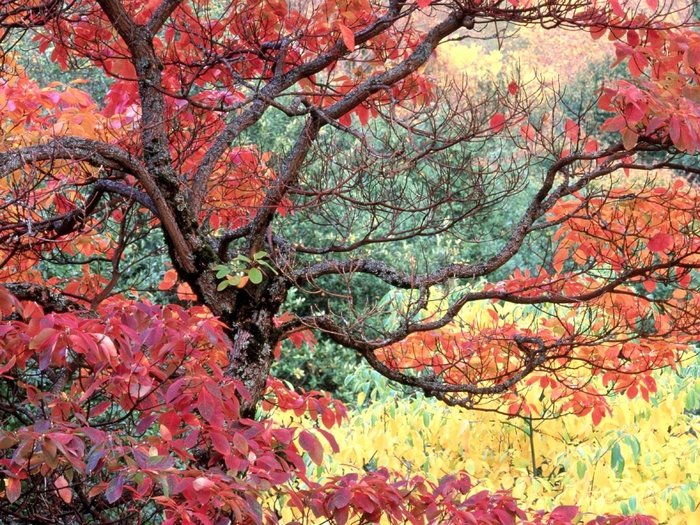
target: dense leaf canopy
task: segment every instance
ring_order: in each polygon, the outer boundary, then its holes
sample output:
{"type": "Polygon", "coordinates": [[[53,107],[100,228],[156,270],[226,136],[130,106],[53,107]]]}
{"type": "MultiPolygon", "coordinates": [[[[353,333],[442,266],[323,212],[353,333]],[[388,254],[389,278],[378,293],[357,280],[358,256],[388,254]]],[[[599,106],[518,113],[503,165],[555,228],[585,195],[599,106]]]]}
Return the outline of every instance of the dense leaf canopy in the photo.
{"type": "MultiPolygon", "coordinates": [[[[5,0],[0,3],[2,62],[0,89],[0,398],[0,467],[6,488],[0,514],[8,523],[275,523],[282,504],[296,508],[305,521],[358,522],[502,523],[526,517],[508,494],[471,493],[472,481],[460,473],[434,485],[421,478],[397,479],[385,470],[318,481],[307,478],[304,456],[317,465],[324,458],[320,438],[335,443],[328,430],[344,418],[344,408],[322,392],[296,393],[269,375],[282,341],[311,342],[315,335],[351,350],[382,375],[452,404],[541,417],[570,411],[598,422],[609,411],[604,396],[613,391],[646,398],[657,389],[651,371],[681,360],[698,331],[700,242],[696,152],[700,147],[700,35],[690,27],[691,8],[645,3],[517,0],[407,1],[161,0],[5,0]],[[488,86],[429,75],[431,58],[443,43],[457,39],[506,39],[525,26],[585,32],[609,42],[629,75],[575,106],[555,84],[521,77],[514,66],[488,86]],[[28,74],[21,58],[33,44],[69,72],[82,67],[98,82],[39,83],[28,74]],[[309,415],[320,423],[316,432],[281,426],[270,415],[277,409],[309,415]],[[447,261],[431,249],[440,239],[460,246],[447,261]],[[595,106],[608,114],[601,128],[591,116],[595,106]],[[300,295],[309,301],[296,311],[286,311],[300,295]]],[[[563,507],[533,522],[569,523],[577,511],[563,507]]]]}

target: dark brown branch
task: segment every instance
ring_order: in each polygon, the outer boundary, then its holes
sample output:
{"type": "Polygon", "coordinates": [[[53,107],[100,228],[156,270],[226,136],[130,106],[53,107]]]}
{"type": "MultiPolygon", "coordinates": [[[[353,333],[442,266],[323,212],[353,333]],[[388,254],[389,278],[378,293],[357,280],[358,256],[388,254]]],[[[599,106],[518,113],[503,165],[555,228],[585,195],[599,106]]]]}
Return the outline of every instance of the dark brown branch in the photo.
{"type": "Polygon", "coordinates": [[[146,28],[151,35],[155,36],[157,32],[161,29],[163,25],[178,6],[182,4],[183,0],[163,0],[161,4],[156,8],[146,26],[146,28]]]}
{"type": "MultiPolygon", "coordinates": [[[[327,52],[308,62],[294,68],[282,75],[277,75],[255,95],[256,100],[246,109],[229,123],[226,127],[216,138],[204,157],[195,175],[191,187],[190,208],[195,214],[199,211],[206,186],[216,163],[236,137],[259,120],[269,106],[268,101],[303,79],[311,76],[323,70],[349,52],[341,39],[327,52]]],[[[372,24],[355,34],[355,42],[358,46],[370,40],[392,26],[400,17],[404,2],[392,0],[388,12],[372,24]]]]}
{"type": "Polygon", "coordinates": [[[2,283],[0,286],[4,287],[18,299],[24,301],[33,301],[41,305],[45,312],[54,312],[58,313],[75,312],[87,312],[87,307],[69,299],[63,295],[45,286],[31,283],[17,282],[19,283],[2,283]]]}

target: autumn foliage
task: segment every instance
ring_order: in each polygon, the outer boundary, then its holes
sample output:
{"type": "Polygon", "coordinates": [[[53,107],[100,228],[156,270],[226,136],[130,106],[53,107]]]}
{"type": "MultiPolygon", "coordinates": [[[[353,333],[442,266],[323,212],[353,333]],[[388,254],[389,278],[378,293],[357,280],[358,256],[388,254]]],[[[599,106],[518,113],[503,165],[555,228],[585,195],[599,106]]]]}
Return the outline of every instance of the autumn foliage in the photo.
{"type": "MultiPolygon", "coordinates": [[[[278,523],[287,507],[304,523],[456,523],[565,525],[577,521],[578,507],[561,505],[548,513],[523,508],[509,492],[483,490],[463,472],[437,478],[399,475],[382,467],[315,479],[312,466],[324,463],[324,447],[338,448],[331,430],[346,419],[346,409],[326,393],[295,391],[269,374],[283,342],[312,343],[318,336],[353,350],[379,374],[449,403],[535,418],[571,413],[599,422],[611,412],[605,396],[615,392],[646,399],[657,390],[653,370],[677,364],[690,349],[700,325],[700,242],[696,152],[700,147],[700,36],[691,28],[689,8],[669,12],[657,3],[497,1],[414,2],[245,0],[226,3],[202,0],[7,0],[0,3],[2,62],[0,86],[0,448],[0,521],[10,523],[278,523]],[[574,107],[554,83],[520,78],[515,67],[486,89],[430,76],[428,65],[439,44],[454,38],[508,37],[507,25],[581,30],[610,43],[629,78],[606,85],[591,102],[574,107]],[[40,85],[25,72],[20,53],[31,44],[67,71],[83,65],[109,81],[103,100],[95,100],[88,81],[40,85]],[[491,244],[474,259],[434,260],[423,242],[446,237],[471,245],[491,244]],[[158,255],[157,278],[160,284],[141,291],[131,271],[158,255]],[[275,117],[289,124],[271,152],[261,128],[275,117]],[[310,307],[287,312],[291,292],[309,297],[310,307]],[[281,422],[280,413],[312,420],[312,427],[281,422]],[[595,106],[607,114],[601,128],[591,116],[595,106]],[[461,315],[466,306],[477,304],[482,315],[461,315]],[[492,225],[504,208],[509,217],[492,225]]],[[[595,524],[654,524],[649,516],[603,516],[595,524]]]]}

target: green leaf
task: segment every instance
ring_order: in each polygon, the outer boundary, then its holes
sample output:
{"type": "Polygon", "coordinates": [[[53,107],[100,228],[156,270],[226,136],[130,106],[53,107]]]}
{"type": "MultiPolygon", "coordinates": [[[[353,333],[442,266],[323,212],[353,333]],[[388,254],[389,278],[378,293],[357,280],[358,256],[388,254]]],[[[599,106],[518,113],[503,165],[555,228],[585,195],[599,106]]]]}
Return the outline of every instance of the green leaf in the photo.
{"type": "Polygon", "coordinates": [[[262,273],[259,269],[255,268],[251,268],[248,274],[251,282],[255,284],[257,284],[261,283],[263,279],[263,275],[262,273]]]}
{"type": "Polygon", "coordinates": [[[216,277],[220,279],[226,276],[230,271],[230,269],[226,268],[225,269],[217,271],[216,276],[216,277]]]}
{"type": "Polygon", "coordinates": [[[621,452],[621,448],[619,443],[615,443],[611,450],[611,467],[615,473],[616,477],[619,478],[621,477],[625,467],[625,462],[621,452]]]}
{"type": "Polygon", "coordinates": [[[625,436],[624,441],[632,450],[633,460],[635,465],[639,463],[639,459],[641,450],[640,444],[637,438],[633,435],[629,434],[625,436]]]}
{"type": "Polygon", "coordinates": [[[228,280],[223,280],[225,281],[220,282],[217,288],[217,291],[221,291],[228,287],[230,283],[229,282],[228,280]]]}
{"type": "Polygon", "coordinates": [[[263,258],[267,256],[267,252],[263,251],[258,251],[260,252],[256,252],[253,256],[254,260],[258,261],[258,260],[263,258]]]}
{"type": "Polygon", "coordinates": [[[167,498],[170,496],[170,487],[167,479],[166,476],[161,474],[159,477],[160,485],[164,496],[167,498]]]}
{"type": "Polygon", "coordinates": [[[258,261],[258,264],[267,268],[272,271],[276,276],[278,273],[275,268],[268,264],[264,261],[258,261]]]}
{"type": "Polygon", "coordinates": [[[232,286],[237,286],[241,281],[241,277],[239,276],[234,276],[226,281],[232,286]]]}
{"type": "Polygon", "coordinates": [[[246,256],[242,255],[239,255],[235,257],[235,260],[247,262],[245,263],[252,263],[252,260],[246,256]]]}
{"type": "Polygon", "coordinates": [[[583,479],[585,475],[587,468],[586,464],[582,461],[578,460],[580,461],[577,461],[577,474],[579,478],[579,479],[583,479]]]}

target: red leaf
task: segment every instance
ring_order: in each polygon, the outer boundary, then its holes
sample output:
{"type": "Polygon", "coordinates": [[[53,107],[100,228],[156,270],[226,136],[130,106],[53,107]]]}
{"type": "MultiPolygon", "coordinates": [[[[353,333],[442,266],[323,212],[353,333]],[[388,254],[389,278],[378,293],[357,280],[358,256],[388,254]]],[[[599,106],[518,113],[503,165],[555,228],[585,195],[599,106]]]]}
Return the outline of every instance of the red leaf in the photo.
{"type": "Polygon", "coordinates": [[[616,116],[611,118],[605,121],[602,126],[600,130],[613,132],[615,131],[619,131],[626,126],[626,122],[625,117],[621,115],[616,116]]]}
{"type": "Polygon", "coordinates": [[[210,432],[210,437],[215,449],[224,456],[230,455],[231,451],[230,444],[228,440],[223,434],[216,432],[210,432]]]}
{"type": "Polygon", "coordinates": [[[331,497],[329,505],[329,509],[340,509],[345,507],[349,504],[350,500],[350,489],[347,487],[343,487],[335,492],[333,496],[331,497]]]}
{"type": "Polygon", "coordinates": [[[242,434],[236,433],[233,437],[233,441],[234,447],[240,454],[244,456],[248,454],[249,445],[246,439],[242,434]]]}
{"type": "Polygon", "coordinates": [[[645,280],[643,284],[644,288],[648,291],[647,292],[651,293],[655,290],[656,286],[656,281],[652,280],[645,280]]]}
{"type": "Polygon", "coordinates": [[[692,44],[686,52],[684,57],[688,66],[692,68],[697,70],[700,65],[700,44],[692,44]]]}
{"type": "Polygon", "coordinates": [[[504,114],[498,113],[491,117],[489,122],[491,130],[497,133],[501,131],[504,127],[505,121],[506,120],[504,114]]]}
{"type": "Polygon", "coordinates": [[[166,441],[172,441],[172,434],[166,425],[161,424],[159,427],[159,431],[162,438],[166,441]]]}
{"type": "Polygon", "coordinates": [[[424,9],[428,7],[431,4],[432,0],[416,0],[417,5],[422,9],[424,9]]]}
{"type": "Polygon", "coordinates": [[[647,244],[648,249],[653,252],[664,252],[673,245],[673,236],[669,234],[665,233],[658,233],[651,238],[647,244]]]}
{"type": "Polygon", "coordinates": [[[166,403],[170,404],[173,400],[179,396],[179,392],[181,388],[185,382],[185,378],[179,378],[170,385],[167,390],[165,397],[166,403]]]}
{"type": "Polygon", "coordinates": [[[316,429],[323,435],[330,445],[332,450],[334,453],[338,453],[340,449],[338,444],[335,438],[332,433],[329,432],[320,428],[316,429]]]}
{"type": "Polygon", "coordinates": [[[19,304],[15,298],[4,288],[0,286],[0,315],[5,316],[9,316],[12,312],[14,307],[19,307],[19,304]]]}
{"type": "Polygon", "coordinates": [[[570,521],[574,520],[577,515],[579,511],[579,507],[571,505],[567,505],[563,506],[559,506],[552,510],[550,517],[554,519],[565,519],[570,521]]]}
{"type": "Polygon", "coordinates": [[[326,407],[323,410],[321,414],[321,419],[324,426],[329,429],[332,428],[335,422],[335,415],[331,409],[326,407]]]}
{"type": "Polygon", "coordinates": [[[508,86],[508,90],[509,94],[514,95],[518,94],[519,89],[518,85],[515,81],[511,81],[508,86]]]}
{"type": "Polygon", "coordinates": [[[303,429],[299,436],[299,443],[304,450],[308,453],[312,461],[317,465],[321,465],[323,458],[323,448],[319,440],[309,432],[303,429]]]}
{"type": "MultiPolygon", "coordinates": [[[[364,126],[368,123],[370,112],[368,108],[364,105],[361,105],[356,108],[355,113],[357,115],[361,125],[364,126]]],[[[298,349],[300,345],[297,345],[298,349]]]]}
{"type": "Polygon", "coordinates": [[[368,513],[371,513],[375,511],[377,507],[377,503],[368,495],[362,492],[355,492],[353,499],[354,503],[364,511],[368,513]]]}
{"type": "Polygon", "coordinates": [[[213,427],[220,428],[221,415],[214,405],[214,399],[204,388],[201,392],[198,402],[198,409],[200,413],[213,427]]]}
{"type": "Polygon", "coordinates": [[[588,139],[585,145],[584,150],[586,153],[592,153],[599,150],[599,144],[596,140],[592,139],[588,139]]]}

